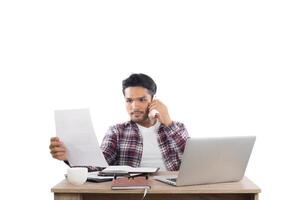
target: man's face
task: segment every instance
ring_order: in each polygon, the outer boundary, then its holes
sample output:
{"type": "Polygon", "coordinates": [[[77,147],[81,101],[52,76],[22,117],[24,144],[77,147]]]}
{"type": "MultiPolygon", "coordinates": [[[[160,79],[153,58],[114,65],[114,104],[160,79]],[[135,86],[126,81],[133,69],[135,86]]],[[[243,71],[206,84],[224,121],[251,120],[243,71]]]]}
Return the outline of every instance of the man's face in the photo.
{"type": "Polygon", "coordinates": [[[148,90],[142,87],[129,87],[125,89],[125,97],[126,107],[127,111],[130,116],[131,120],[137,123],[141,124],[148,120],[148,114],[149,110],[148,107],[152,100],[151,96],[148,92],[148,90]]]}

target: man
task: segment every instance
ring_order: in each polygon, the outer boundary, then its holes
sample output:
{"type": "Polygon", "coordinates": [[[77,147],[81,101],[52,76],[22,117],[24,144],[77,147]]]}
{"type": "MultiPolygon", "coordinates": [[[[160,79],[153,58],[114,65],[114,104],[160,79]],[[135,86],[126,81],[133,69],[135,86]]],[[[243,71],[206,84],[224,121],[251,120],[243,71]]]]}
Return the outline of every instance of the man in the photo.
{"type": "MultiPolygon", "coordinates": [[[[109,165],[128,165],[134,167],[160,167],[160,170],[164,170],[175,171],[179,169],[181,161],[181,157],[183,153],[188,135],[187,131],[183,123],[172,121],[169,115],[167,107],[160,101],[154,98],[157,88],[156,83],[148,76],[144,74],[132,74],[122,82],[122,88],[126,103],[126,107],[127,111],[130,116],[130,121],[112,126],[106,134],[101,144],[101,148],[106,160],[109,165]],[[156,109],[156,115],[153,117],[149,117],[149,112],[156,109]]],[[[66,150],[62,142],[57,137],[53,137],[49,147],[54,158],[65,161],[67,161],[66,150]]]]}

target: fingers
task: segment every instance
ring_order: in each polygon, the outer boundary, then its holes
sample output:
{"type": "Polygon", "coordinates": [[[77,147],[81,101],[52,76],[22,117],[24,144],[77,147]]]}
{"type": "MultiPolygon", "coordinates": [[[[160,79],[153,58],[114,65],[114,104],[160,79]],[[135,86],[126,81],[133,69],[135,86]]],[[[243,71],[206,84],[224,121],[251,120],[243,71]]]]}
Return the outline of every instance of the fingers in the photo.
{"type": "Polygon", "coordinates": [[[159,106],[158,102],[153,101],[149,106],[149,110],[157,109],[158,105],[159,106]]]}
{"type": "Polygon", "coordinates": [[[149,109],[150,111],[154,109],[155,109],[161,113],[162,114],[167,112],[167,108],[166,107],[162,102],[158,100],[154,100],[154,102],[153,100],[149,106],[149,109]]]}
{"type": "Polygon", "coordinates": [[[66,160],[66,154],[61,152],[53,154],[52,153],[52,157],[59,160],[66,160]]]}
{"type": "Polygon", "coordinates": [[[56,147],[64,147],[64,144],[62,142],[58,141],[59,142],[51,142],[49,146],[50,151],[51,150],[56,147]]]}
{"type": "Polygon", "coordinates": [[[154,100],[150,103],[150,107],[153,107],[159,105],[157,106],[162,105],[162,102],[159,100],[154,100]]]}
{"type": "Polygon", "coordinates": [[[66,160],[67,158],[66,153],[66,149],[62,141],[57,137],[54,137],[50,138],[50,144],[49,146],[50,152],[53,158],[55,158],[59,160],[66,160]]]}
{"type": "Polygon", "coordinates": [[[60,141],[58,137],[53,137],[50,139],[50,143],[49,147],[50,151],[52,148],[59,147],[63,146],[64,147],[63,143],[60,141]]]}
{"type": "Polygon", "coordinates": [[[66,151],[67,150],[63,147],[55,147],[51,149],[50,153],[52,154],[61,153],[65,153],[66,151]]]}
{"type": "Polygon", "coordinates": [[[55,141],[60,141],[58,137],[51,137],[50,141],[52,142],[55,141]]]}
{"type": "Polygon", "coordinates": [[[153,111],[151,110],[155,109],[157,110],[157,106],[155,105],[150,105],[149,107],[149,111],[153,111]]]}
{"type": "Polygon", "coordinates": [[[55,158],[59,160],[66,160],[66,150],[64,146],[58,146],[60,147],[55,147],[51,148],[51,151],[50,152],[53,158],[55,158]]]}
{"type": "Polygon", "coordinates": [[[162,123],[167,126],[171,125],[172,121],[169,115],[168,109],[167,109],[166,105],[162,103],[162,102],[157,99],[158,100],[154,100],[150,103],[149,107],[149,111],[152,111],[154,109],[158,111],[159,113],[156,114],[155,117],[156,118],[162,123]]]}

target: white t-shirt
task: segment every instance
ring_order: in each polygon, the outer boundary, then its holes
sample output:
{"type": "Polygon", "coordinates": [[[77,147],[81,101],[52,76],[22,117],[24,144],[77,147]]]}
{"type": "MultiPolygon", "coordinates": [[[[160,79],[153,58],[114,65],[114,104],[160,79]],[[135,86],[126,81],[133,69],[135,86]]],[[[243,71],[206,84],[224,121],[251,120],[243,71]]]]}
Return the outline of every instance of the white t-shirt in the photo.
{"type": "Polygon", "coordinates": [[[156,121],[158,122],[154,125],[148,128],[142,126],[138,124],[137,125],[139,129],[139,131],[143,138],[143,151],[141,163],[140,167],[160,167],[161,172],[162,171],[166,171],[166,167],[163,160],[159,145],[157,139],[157,134],[160,124],[160,122],[156,121]]]}

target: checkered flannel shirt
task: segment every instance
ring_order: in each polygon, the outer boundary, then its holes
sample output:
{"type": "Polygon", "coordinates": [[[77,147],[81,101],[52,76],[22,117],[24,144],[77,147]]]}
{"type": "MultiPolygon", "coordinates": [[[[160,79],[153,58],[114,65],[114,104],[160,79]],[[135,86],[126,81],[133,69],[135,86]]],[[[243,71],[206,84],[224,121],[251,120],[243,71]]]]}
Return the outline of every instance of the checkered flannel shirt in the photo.
{"type": "MultiPolygon", "coordinates": [[[[132,120],[127,122],[110,127],[104,138],[102,143],[101,148],[106,159],[109,165],[128,165],[134,167],[139,167],[141,162],[143,150],[143,140],[142,136],[139,131],[138,126],[132,120]]],[[[160,125],[158,132],[157,138],[161,153],[167,170],[172,171],[180,170],[179,169],[181,162],[181,158],[185,148],[186,141],[189,137],[187,131],[183,123],[173,121],[171,125],[168,127],[163,124],[160,125]]]]}

